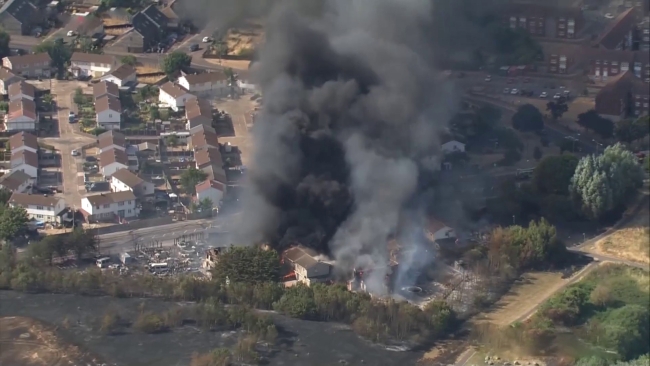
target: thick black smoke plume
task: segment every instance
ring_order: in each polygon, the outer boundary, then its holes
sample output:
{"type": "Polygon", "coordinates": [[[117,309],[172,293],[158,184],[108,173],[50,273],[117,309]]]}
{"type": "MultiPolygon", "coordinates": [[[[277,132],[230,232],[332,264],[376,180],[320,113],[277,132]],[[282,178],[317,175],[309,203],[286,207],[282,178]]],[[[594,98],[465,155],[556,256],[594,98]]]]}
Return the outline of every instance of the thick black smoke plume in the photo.
{"type": "MultiPolygon", "coordinates": [[[[246,196],[241,239],[249,243],[268,241],[280,248],[299,243],[330,253],[336,258],[338,267],[347,270],[357,267],[385,268],[388,261],[386,243],[389,236],[397,233],[399,219],[408,203],[417,203],[418,193],[427,188],[417,185],[420,175],[439,169],[440,160],[438,132],[443,129],[456,106],[457,94],[434,67],[435,47],[432,19],[432,2],[428,0],[346,0],[329,2],[324,15],[318,19],[302,17],[289,6],[279,6],[267,23],[267,39],[254,72],[263,89],[264,107],[254,130],[255,150],[250,170],[250,188],[246,196]]],[[[379,268],[372,272],[380,284],[385,273],[379,268]]]]}

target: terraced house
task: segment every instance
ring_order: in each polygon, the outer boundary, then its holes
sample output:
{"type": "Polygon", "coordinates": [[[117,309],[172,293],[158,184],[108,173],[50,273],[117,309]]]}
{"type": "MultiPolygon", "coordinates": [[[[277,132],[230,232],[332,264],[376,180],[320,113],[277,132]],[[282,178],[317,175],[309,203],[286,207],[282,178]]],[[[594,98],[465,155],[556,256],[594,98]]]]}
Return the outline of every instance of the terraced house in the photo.
{"type": "Polygon", "coordinates": [[[40,53],[36,54],[31,54],[5,57],[2,61],[2,66],[16,75],[28,78],[43,77],[51,77],[53,70],[51,65],[52,61],[50,57],[47,53],[40,53]]]}
{"type": "Polygon", "coordinates": [[[0,23],[4,29],[11,34],[15,34],[30,35],[33,31],[41,22],[43,18],[42,13],[34,4],[26,0],[7,0],[0,9],[0,23]]]}

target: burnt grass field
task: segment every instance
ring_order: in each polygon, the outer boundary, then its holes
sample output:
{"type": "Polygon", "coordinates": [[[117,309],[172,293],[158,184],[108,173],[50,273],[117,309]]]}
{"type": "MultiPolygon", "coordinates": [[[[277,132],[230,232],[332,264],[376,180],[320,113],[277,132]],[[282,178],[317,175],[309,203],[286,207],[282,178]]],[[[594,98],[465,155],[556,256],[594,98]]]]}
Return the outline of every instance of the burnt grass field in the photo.
{"type": "MultiPolygon", "coordinates": [[[[0,291],[0,317],[23,316],[43,321],[57,328],[58,333],[64,340],[78,345],[112,365],[132,366],[188,366],[193,353],[203,353],[218,347],[230,347],[235,344],[240,335],[239,331],[213,332],[203,330],[189,324],[174,328],[168,332],[156,334],[141,334],[126,326],[115,335],[107,335],[98,330],[103,314],[110,311],[119,313],[122,318],[133,321],[141,310],[162,312],[176,306],[189,305],[152,299],[97,297],[57,294],[28,294],[11,291],[0,291]]],[[[382,346],[372,344],[360,338],[344,324],[297,320],[275,314],[270,314],[278,327],[279,335],[273,351],[268,354],[268,365],[307,366],[354,365],[414,365],[421,356],[420,352],[389,350],[382,346]]]]}

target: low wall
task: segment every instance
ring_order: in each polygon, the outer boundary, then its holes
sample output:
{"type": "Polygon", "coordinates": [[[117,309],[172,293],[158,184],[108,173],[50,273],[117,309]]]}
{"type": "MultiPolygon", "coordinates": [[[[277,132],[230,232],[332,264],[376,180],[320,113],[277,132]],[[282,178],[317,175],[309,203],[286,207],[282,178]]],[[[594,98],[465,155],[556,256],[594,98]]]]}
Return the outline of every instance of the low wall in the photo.
{"type": "Polygon", "coordinates": [[[157,226],[166,225],[173,223],[172,217],[168,216],[164,217],[139,220],[131,222],[127,224],[116,225],[92,229],[96,235],[100,235],[119,232],[128,231],[157,226]]]}

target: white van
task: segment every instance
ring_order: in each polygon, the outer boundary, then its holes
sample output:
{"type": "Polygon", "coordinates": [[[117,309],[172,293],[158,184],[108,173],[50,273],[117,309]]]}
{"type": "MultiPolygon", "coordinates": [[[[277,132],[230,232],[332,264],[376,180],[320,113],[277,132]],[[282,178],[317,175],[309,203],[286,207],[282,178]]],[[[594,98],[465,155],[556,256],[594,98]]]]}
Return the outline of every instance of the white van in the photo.
{"type": "Polygon", "coordinates": [[[159,270],[168,269],[168,264],[165,262],[161,262],[163,263],[150,263],[149,266],[150,270],[159,270]]]}
{"type": "Polygon", "coordinates": [[[108,257],[104,257],[96,260],[96,263],[97,267],[101,268],[105,268],[107,267],[110,260],[110,258],[108,257]]]}

